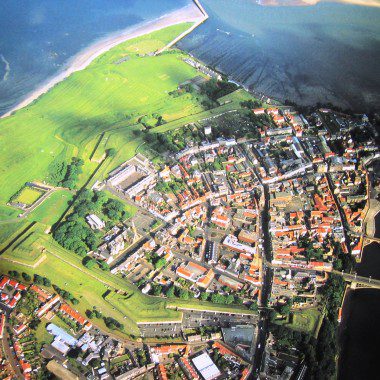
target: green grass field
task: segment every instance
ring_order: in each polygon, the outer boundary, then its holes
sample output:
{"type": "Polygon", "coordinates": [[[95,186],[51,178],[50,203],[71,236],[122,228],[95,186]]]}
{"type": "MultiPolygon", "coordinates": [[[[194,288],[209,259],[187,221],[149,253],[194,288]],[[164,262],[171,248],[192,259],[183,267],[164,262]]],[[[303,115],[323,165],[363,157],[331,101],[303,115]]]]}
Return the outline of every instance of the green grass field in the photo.
{"type": "Polygon", "coordinates": [[[17,229],[10,238],[2,244],[8,248],[1,254],[1,258],[25,264],[25,265],[32,266],[36,265],[40,259],[44,257],[43,250],[43,241],[41,241],[41,237],[44,232],[45,226],[41,224],[35,224],[30,227],[32,228],[17,229]]]}
{"type": "Polygon", "coordinates": [[[19,202],[27,205],[31,205],[37,201],[44,193],[43,191],[33,188],[26,186],[21,191],[18,195],[14,200],[15,202],[19,202]]]}
{"type": "Polygon", "coordinates": [[[19,222],[13,223],[4,223],[0,224],[0,251],[4,242],[7,240],[20,229],[25,225],[25,222],[20,220],[19,222]]]}
{"type": "Polygon", "coordinates": [[[58,190],[53,193],[40,205],[29,215],[28,219],[33,221],[40,222],[47,225],[52,225],[58,221],[60,217],[65,211],[69,206],[69,202],[71,202],[73,198],[73,194],[67,190],[58,190]]]}
{"type": "Polygon", "coordinates": [[[319,309],[315,308],[311,308],[307,309],[293,312],[292,311],[286,320],[280,321],[276,321],[277,324],[281,324],[287,327],[298,331],[305,332],[317,337],[323,320],[323,315],[319,309]]]}
{"type": "MultiPolygon", "coordinates": [[[[47,179],[48,165],[63,152],[83,156],[86,145],[104,131],[111,130],[116,123],[124,123],[125,126],[135,124],[141,116],[157,113],[161,115],[168,121],[202,111],[202,107],[195,98],[189,94],[175,98],[168,93],[175,90],[179,83],[196,75],[196,70],[182,61],[183,53],[179,52],[157,56],[140,56],[136,53],[142,54],[163,46],[186,29],[189,24],[179,24],[118,45],[97,59],[85,69],[73,74],[29,106],[16,112],[13,116],[0,120],[2,135],[0,142],[0,171],[2,178],[2,186],[0,190],[0,203],[4,204],[26,181],[47,179]],[[127,55],[130,59],[118,64],[114,63],[127,55]]],[[[119,145],[124,145],[133,140],[127,131],[119,145]]],[[[135,141],[137,147],[141,141],[135,141]]]]}

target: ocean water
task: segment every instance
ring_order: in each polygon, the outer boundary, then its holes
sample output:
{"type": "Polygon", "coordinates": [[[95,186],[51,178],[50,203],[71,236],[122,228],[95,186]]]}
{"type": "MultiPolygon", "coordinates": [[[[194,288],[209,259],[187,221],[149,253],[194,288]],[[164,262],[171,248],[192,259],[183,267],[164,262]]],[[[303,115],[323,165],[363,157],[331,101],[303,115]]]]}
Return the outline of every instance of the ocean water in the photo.
{"type": "Polygon", "coordinates": [[[64,68],[70,58],[96,40],[118,30],[159,17],[166,13],[179,8],[187,4],[192,0],[66,0],[62,1],[54,0],[0,0],[0,114],[3,114],[44,81],[64,68]]]}
{"type": "Polygon", "coordinates": [[[281,100],[289,99],[300,104],[310,104],[331,102],[342,107],[364,112],[379,109],[380,99],[380,8],[375,8],[323,2],[315,6],[295,6],[269,7],[257,5],[254,0],[203,0],[202,3],[211,16],[209,20],[178,45],[213,66],[228,74],[235,80],[243,83],[256,91],[281,100]]]}

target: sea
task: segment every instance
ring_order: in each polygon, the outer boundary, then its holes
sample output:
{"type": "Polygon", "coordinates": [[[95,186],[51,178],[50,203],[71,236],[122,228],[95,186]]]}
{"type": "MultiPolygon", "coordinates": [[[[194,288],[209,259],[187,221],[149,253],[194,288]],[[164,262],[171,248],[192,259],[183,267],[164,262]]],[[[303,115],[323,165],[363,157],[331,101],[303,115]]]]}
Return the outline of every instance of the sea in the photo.
{"type": "Polygon", "coordinates": [[[380,111],[380,8],[366,7],[340,3],[321,2],[313,6],[260,6],[253,0],[201,0],[211,18],[178,45],[214,67],[227,74],[234,80],[244,84],[258,93],[283,101],[288,100],[304,105],[314,105],[319,102],[324,104],[331,103],[344,109],[349,108],[357,112],[380,111]]]}
{"type": "Polygon", "coordinates": [[[0,115],[9,110],[46,80],[64,69],[72,57],[95,41],[110,34],[137,24],[154,19],[188,4],[191,0],[68,0],[61,1],[54,0],[0,0],[0,115]]]}

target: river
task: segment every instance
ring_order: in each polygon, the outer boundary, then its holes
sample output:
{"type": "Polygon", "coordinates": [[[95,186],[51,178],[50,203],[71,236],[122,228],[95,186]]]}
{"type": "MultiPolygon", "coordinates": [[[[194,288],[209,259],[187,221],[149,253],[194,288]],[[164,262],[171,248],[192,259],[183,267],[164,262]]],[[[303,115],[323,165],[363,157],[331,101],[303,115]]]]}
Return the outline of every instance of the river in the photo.
{"type": "MultiPolygon", "coordinates": [[[[380,378],[374,373],[378,373],[378,359],[380,336],[380,290],[368,289],[361,289],[353,291],[349,289],[345,299],[343,310],[342,319],[339,333],[340,337],[340,345],[342,349],[339,362],[339,380],[348,380],[371,379],[380,378]]],[[[380,244],[376,243],[372,243],[364,248],[362,261],[357,267],[357,274],[363,276],[371,276],[380,280],[380,244]]],[[[376,229],[375,236],[380,237],[380,214],[376,215],[376,229]]]]}

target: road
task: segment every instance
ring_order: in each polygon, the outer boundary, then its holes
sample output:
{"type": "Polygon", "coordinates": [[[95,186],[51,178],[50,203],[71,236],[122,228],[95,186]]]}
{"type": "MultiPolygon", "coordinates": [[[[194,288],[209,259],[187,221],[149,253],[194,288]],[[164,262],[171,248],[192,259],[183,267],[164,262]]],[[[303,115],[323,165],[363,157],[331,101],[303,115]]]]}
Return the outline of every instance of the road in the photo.
{"type": "Polygon", "coordinates": [[[366,277],[358,276],[355,274],[346,273],[337,271],[333,271],[332,273],[339,275],[343,277],[345,281],[350,282],[354,282],[373,288],[380,289],[380,280],[374,279],[366,277]]]}
{"type": "Polygon", "coordinates": [[[9,324],[7,320],[6,320],[2,342],[3,347],[5,355],[6,358],[14,370],[15,376],[17,379],[21,380],[25,379],[21,372],[17,359],[14,352],[13,347],[10,346],[9,343],[10,338],[8,332],[9,324]]]}
{"type": "Polygon", "coordinates": [[[269,208],[269,190],[267,185],[263,185],[265,200],[264,208],[261,214],[261,222],[263,238],[264,238],[263,245],[264,252],[263,259],[263,282],[260,301],[262,308],[260,308],[258,328],[257,345],[254,360],[253,371],[251,375],[251,378],[257,379],[264,357],[266,342],[267,337],[269,333],[268,310],[265,308],[267,304],[271,292],[273,276],[273,272],[272,268],[266,265],[266,262],[271,262],[272,256],[272,247],[271,238],[269,230],[269,223],[270,219],[269,208]]]}

